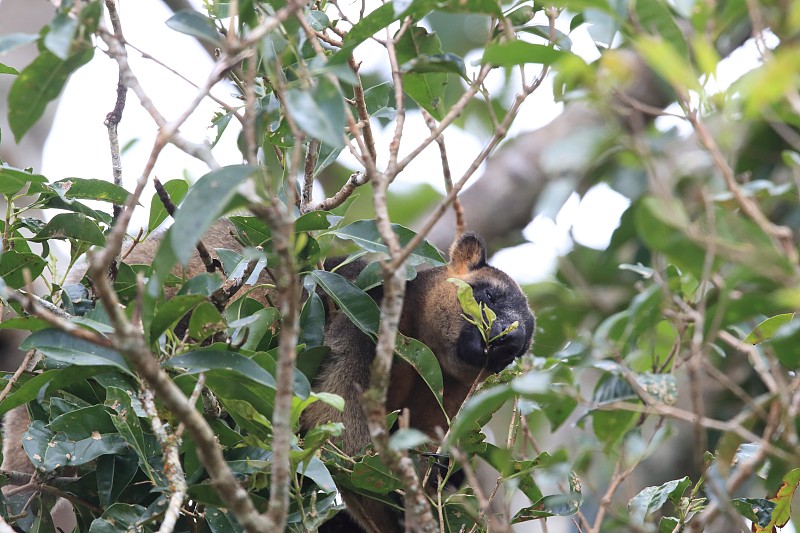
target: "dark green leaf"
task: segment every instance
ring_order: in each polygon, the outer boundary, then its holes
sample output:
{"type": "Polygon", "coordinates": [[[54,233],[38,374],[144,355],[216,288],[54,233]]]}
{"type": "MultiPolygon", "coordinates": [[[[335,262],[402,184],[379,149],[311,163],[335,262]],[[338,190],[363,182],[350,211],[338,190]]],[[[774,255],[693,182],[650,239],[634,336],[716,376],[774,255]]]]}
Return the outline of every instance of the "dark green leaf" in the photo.
{"type": "Polygon", "coordinates": [[[310,348],[322,345],[324,340],[325,317],[326,315],[324,305],[321,298],[314,292],[312,288],[309,292],[309,296],[303,306],[300,316],[301,333],[298,342],[305,345],[310,348]]]}
{"type": "Polygon", "coordinates": [[[30,64],[16,78],[8,94],[8,120],[17,143],[42,115],[47,104],[58,96],[70,75],[76,70],[91,60],[95,49],[90,48],[63,60],[45,50],[30,64]]]}
{"type": "Polygon", "coordinates": [[[48,370],[30,379],[9,395],[0,404],[0,415],[4,414],[15,407],[19,406],[41,397],[47,397],[50,390],[55,391],[81,382],[102,372],[107,371],[109,367],[89,366],[74,366],[52,370],[48,370]]]}
{"type": "Polygon", "coordinates": [[[26,171],[4,166],[0,166],[0,194],[7,196],[12,196],[24,190],[30,184],[39,183],[46,183],[47,179],[43,176],[38,174],[33,174],[26,171]]]}
{"type": "Polygon", "coordinates": [[[104,234],[95,221],[83,214],[77,213],[61,213],[54,216],[36,235],[32,240],[37,241],[43,241],[49,239],[73,239],[98,246],[104,246],[106,242],[104,234]]]}
{"type": "Polygon", "coordinates": [[[341,276],[330,272],[316,270],[310,273],[319,285],[336,303],[340,308],[361,331],[374,338],[377,334],[380,316],[380,311],[374,300],[363,291],[341,276]]]}
{"type": "MultiPolygon", "coordinates": [[[[151,199],[148,226],[149,233],[154,230],[169,216],[157,193],[155,193],[151,199]]],[[[189,185],[184,179],[175,179],[162,184],[165,190],[169,196],[173,204],[177,206],[185,197],[189,189],[189,185]]]]}
{"type": "Polygon", "coordinates": [[[26,283],[24,273],[26,268],[30,273],[31,279],[36,279],[43,271],[47,262],[36,254],[19,252],[15,250],[8,250],[0,254],[0,276],[7,286],[16,289],[24,287],[26,283]]]}
{"type": "Polygon", "coordinates": [[[742,515],[762,528],[766,528],[770,523],[776,504],[768,499],[760,498],[736,498],[731,500],[733,507],[742,515]]]}
{"type": "Polygon", "coordinates": [[[139,505],[134,505],[123,503],[115,503],[104,512],[101,518],[98,518],[93,521],[89,529],[89,533],[124,533],[141,530],[141,523],[146,512],[145,508],[139,505]]]}
{"type": "Polygon", "coordinates": [[[70,440],[62,433],[54,433],[48,429],[42,421],[36,420],[29,425],[29,430],[23,434],[23,447],[34,465],[46,472],[51,472],[63,467],[74,466],[80,466],[96,459],[101,455],[121,453],[127,448],[125,441],[117,434],[102,434],[95,432],[88,438],[74,441],[70,440]]]}
{"type": "Polygon", "coordinates": [[[140,403],[132,391],[109,385],[106,389],[106,397],[105,404],[113,409],[117,413],[111,416],[114,425],[121,436],[136,453],[140,464],[147,473],[151,480],[156,480],[155,475],[148,462],[150,455],[142,428],[134,406],[134,402],[141,408],[140,403]]]}
{"type": "Polygon", "coordinates": [[[444,387],[442,373],[438,360],[431,350],[423,343],[417,340],[398,333],[395,348],[395,354],[408,364],[411,365],[426,384],[434,395],[441,409],[444,410],[443,401],[444,387]]]}
{"type": "Polygon", "coordinates": [[[64,433],[71,440],[77,440],[89,438],[96,432],[102,433],[113,433],[115,429],[110,417],[103,405],[94,405],[93,406],[77,409],[65,413],[58,416],[51,421],[48,426],[51,431],[64,433]]]}
{"type": "Polygon", "coordinates": [[[456,74],[467,80],[464,63],[462,58],[452,53],[442,53],[444,54],[426,55],[421,55],[411,59],[401,65],[401,71],[420,74],[437,72],[440,73],[451,73],[456,74]]]}
{"type": "Polygon", "coordinates": [[[382,494],[386,494],[402,486],[401,481],[391,473],[386,465],[382,462],[380,457],[376,456],[365,456],[362,460],[354,465],[350,479],[354,486],[372,493],[382,494]]]}
{"type": "Polygon", "coordinates": [[[238,523],[232,513],[212,506],[208,506],[205,512],[206,522],[212,533],[239,533],[244,530],[238,523]]]}
{"type": "Polygon", "coordinates": [[[128,454],[122,455],[117,454],[113,455],[105,455],[98,458],[96,473],[97,477],[97,484],[98,496],[102,507],[109,506],[118,500],[122,492],[126,489],[138,470],[139,466],[139,462],[138,457],[134,454],[128,454]]]}
{"type": "Polygon", "coordinates": [[[150,330],[150,339],[157,339],[163,332],[172,327],[183,317],[201,302],[206,300],[205,296],[201,294],[192,294],[190,295],[179,295],[174,297],[159,307],[151,323],[150,330]]]}
{"type": "Polygon", "coordinates": [[[183,368],[186,374],[194,374],[202,372],[222,371],[233,372],[253,382],[271,389],[275,389],[275,382],[274,377],[252,360],[242,355],[232,352],[208,350],[204,351],[192,351],[170,359],[162,365],[166,368],[183,368]]]}
{"type": "Polygon", "coordinates": [[[113,349],[99,346],[82,339],[78,339],[62,331],[54,329],[47,329],[33,333],[21,343],[20,348],[24,350],[35,349],[41,352],[48,358],[73,365],[84,366],[111,366],[119,369],[126,373],[130,373],[128,366],[121,354],[113,349]]]}
{"type": "Polygon", "coordinates": [[[335,224],[340,218],[326,211],[314,211],[305,214],[299,217],[295,221],[295,232],[301,232],[325,230],[330,228],[332,224],[335,224]]]}

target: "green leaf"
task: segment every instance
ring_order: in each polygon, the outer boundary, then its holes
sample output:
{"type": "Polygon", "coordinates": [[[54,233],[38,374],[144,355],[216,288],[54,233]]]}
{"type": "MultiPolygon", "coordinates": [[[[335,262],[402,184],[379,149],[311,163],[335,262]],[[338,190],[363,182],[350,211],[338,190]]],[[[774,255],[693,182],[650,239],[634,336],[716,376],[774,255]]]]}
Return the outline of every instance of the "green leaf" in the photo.
{"type": "MultiPolygon", "coordinates": [[[[360,220],[331,232],[339,238],[352,241],[356,245],[369,252],[388,254],[388,248],[384,243],[378,231],[374,220],[360,220]]],[[[427,263],[436,266],[443,266],[447,264],[442,255],[434,246],[427,241],[423,241],[410,255],[408,261],[413,266],[427,263]]],[[[392,228],[399,240],[401,246],[405,246],[416,235],[414,231],[397,224],[393,224],[392,228]]]]}
{"type": "Polygon", "coordinates": [[[350,480],[355,487],[368,491],[369,493],[386,494],[403,486],[401,481],[390,472],[388,467],[382,462],[380,457],[376,456],[365,456],[362,460],[354,465],[350,480]]]}
{"type": "Polygon", "coordinates": [[[680,499],[686,489],[691,486],[692,482],[687,476],[683,478],[667,482],[659,486],[653,486],[647,487],[629,501],[628,506],[631,521],[635,524],[643,525],[647,516],[660,509],[668,499],[674,503],[680,499]]]}
{"type": "Polygon", "coordinates": [[[20,73],[16,69],[12,67],[2,63],[0,63],[0,74],[6,74],[17,75],[20,73]]]}
{"type": "MultiPolygon", "coordinates": [[[[438,120],[442,119],[445,113],[445,104],[444,100],[447,83],[447,75],[438,71],[429,71],[423,74],[408,72],[404,77],[403,88],[406,94],[438,120]]],[[[398,61],[410,71],[418,62],[432,61],[433,57],[444,57],[440,40],[435,33],[430,33],[422,26],[413,26],[405,31],[397,43],[396,48],[398,61]]]]}
{"type": "Polygon", "coordinates": [[[49,239],[72,239],[98,246],[104,246],[106,242],[104,234],[95,221],[83,214],[79,213],[61,213],[56,215],[36,234],[32,240],[39,242],[49,239]]]}
{"type": "Polygon", "coordinates": [[[332,224],[336,223],[342,217],[337,217],[326,211],[315,211],[304,214],[295,220],[295,232],[302,232],[326,230],[330,228],[332,224]]]}
{"type": "Polygon", "coordinates": [[[0,415],[4,414],[15,407],[25,404],[38,398],[46,398],[51,390],[55,391],[83,381],[100,373],[107,371],[109,367],[93,366],[75,366],[58,369],[48,370],[30,379],[9,395],[0,404],[0,415]]]}
{"type": "Polygon", "coordinates": [[[412,366],[429,388],[438,402],[440,408],[444,411],[443,399],[444,387],[442,373],[438,360],[431,350],[423,343],[417,340],[398,333],[395,348],[395,354],[408,364],[412,366]]]}
{"type": "Polygon", "coordinates": [[[396,115],[394,89],[393,85],[389,82],[385,82],[369,88],[364,91],[364,98],[368,113],[371,117],[393,119],[396,115]]]}
{"type": "Polygon", "coordinates": [[[216,46],[221,46],[222,42],[221,37],[212,19],[194,10],[183,10],[176,13],[165,22],[167,26],[176,31],[210,43],[216,46]]]}
{"type": "Polygon", "coordinates": [[[4,166],[0,166],[0,194],[7,196],[13,196],[25,189],[28,185],[33,184],[46,183],[48,179],[43,176],[38,174],[34,174],[23,170],[4,166]]]}
{"type": "Polygon", "coordinates": [[[754,344],[758,344],[773,337],[780,327],[792,321],[795,315],[794,313],[784,313],[766,319],[756,326],[743,340],[744,343],[754,344]]]}
{"type": "Polygon", "coordinates": [[[361,331],[373,338],[377,335],[379,325],[380,313],[378,306],[372,298],[345,278],[338,274],[319,270],[314,270],[310,274],[319,285],[334,301],[340,308],[361,331]]]}
{"type": "Polygon", "coordinates": [[[317,85],[310,91],[299,89],[291,89],[285,92],[286,106],[299,127],[309,136],[318,139],[323,143],[334,148],[339,148],[344,146],[346,120],[344,99],[338,88],[328,78],[322,77],[317,80],[317,85]]]}
{"type": "Polygon", "coordinates": [[[91,437],[95,432],[104,433],[113,433],[115,429],[110,417],[104,406],[100,405],[95,405],[87,407],[76,409],[72,411],[62,414],[51,420],[48,426],[51,431],[64,433],[71,440],[78,440],[91,437]]]}
{"type": "Polygon", "coordinates": [[[84,199],[102,201],[113,203],[119,205],[124,205],[129,196],[129,192],[119,186],[105,180],[97,179],[67,178],[69,179],[60,180],[51,184],[51,188],[55,190],[59,195],[66,200],[73,199],[84,199]]]}
{"type": "Polygon", "coordinates": [[[300,321],[301,331],[298,343],[307,345],[306,347],[311,348],[323,345],[324,339],[324,335],[325,319],[326,315],[324,305],[321,298],[312,289],[308,291],[309,296],[303,306],[300,316],[300,321]]]}
{"type": "Polygon", "coordinates": [[[189,335],[194,339],[200,341],[204,340],[215,333],[223,330],[227,327],[225,321],[218,309],[211,303],[206,301],[201,303],[193,310],[189,323],[189,335]]]}
{"type": "Polygon", "coordinates": [[[514,392],[506,383],[479,392],[469,399],[451,425],[451,431],[446,442],[458,445],[459,440],[475,427],[482,427],[481,421],[487,421],[505,402],[514,397],[514,392]]]}
{"type": "Polygon", "coordinates": [[[795,468],[787,473],[782,479],[782,482],[775,496],[768,499],[775,504],[770,520],[765,527],[759,526],[752,530],[756,533],[769,533],[785,526],[789,521],[791,517],[791,504],[796,490],[800,481],[800,468],[795,468]]]}
{"type": "Polygon", "coordinates": [[[8,94],[8,120],[16,141],[19,142],[24,135],[42,115],[47,104],[59,95],[70,75],[79,68],[87,63],[93,58],[94,48],[90,48],[63,60],[45,50],[30,64],[16,78],[8,94]]]}
{"type": "Polygon", "coordinates": [[[776,504],[768,499],[758,498],[736,498],[731,500],[733,507],[743,516],[753,522],[755,526],[762,528],[766,528],[770,523],[776,504]]]}
{"type": "Polygon", "coordinates": [[[658,36],[670,45],[688,65],[690,60],[688,45],[684,35],[666,4],[659,0],[635,0],[635,13],[641,30],[654,36],[658,36]]]}
{"type": "Polygon", "coordinates": [[[250,381],[271,389],[275,389],[276,384],[272,375],[252,360],[238,353],[214,350],[205,350],[203,351],[193,351],[174,357],[162,364],[163,368],[182,368],[186,374],[196,374],[202,372],[229,372],[237,374],[250,381]]]}
{"type": "Polygon", "coordinates": [[[263,221],[256,217],[248,216],[231,216],[229,219],[239,232],[245,244],[254,247],[261,246],[271,239],[271,233],[268,227],[263,221]]]}
{"type": "Polygon", "coordinates": [[[200,303],[206,300],[205,296],[201,294],[191,294],[189,295],[178,295],[172,298],[159,307],[150,325],[150,339],[153,340],[158,338],[163,332],[172,327],[182,318],[200,303]]]}
{"type": "Polygon", "coordinates": [[[236,193],[237,187],[255,171],[254,167],[243,165],[232,165],[213,170],[199,179],[189,191],[183,203],[176,213],[175,222],[165,234],[153,263],[153,273],[148,283],[147,292],[148,297],[154,297],[160,292],[163,281],[176,263],[186,264],[196,249],[196,245],[210,226],[219,219],[236,193]]]}
{"type": "Polygon", "coordinates": [[[19,289],[25,286],[25,279],[24,272],[26,268],[30,273],[31,279],[37,279],[47,265],[46,261],[36,254],[19,252],[15,250],[8,250],[0,254],[0,276],[7,286],[15,289],[19,289]]]}
{"type": "Polygon", "coordinates": [[[128,374],[131,373],[122,355],[115,350],[93,344],[85,340],[76,338],[62,331],[54,329],[46,329],[33,333],[22,342],[20,346],[22,350],[36,349],[51,359],[72,365],[83,366],[109,366],[114,367],[128,374]]]}
{"type": "Polygon", "coordinates": [[[254,167],[243,165],[231,165],[214,170],[200,178],[190,190],[187,195],[185,200],[176,213],[175,222],[168,233],[178,237],[168,239],[170,246],[175,255],[181,263],[185,264],[195,251],[196,244],[202,237],[206,229],[219,219],[228,203],[235,193],[238,186],[256,171],[254,167]]]}
{"type": "Polygon", "coordinates": [[[143,468],[151,480],[156,480],[156,475],[151,468],[148,460],[150,455],[143,431],[133,402],[140,403],[132,391],[113,386],[107,386],[105,404],[113,409],[117,413],[111,416],[114,425],[121,436],[136,453],[143,468]]]}
{"type": "Polygon", "coordinates": [[[116,454],[114,455],[105,455],[98,458],[96,471],[97,481],[97,488],[99,500],[102,507],[108,507],[118,500],[123,491],[126,489],[138,470],[139,466],[139,461],[137,456],[133,454],[122,455],[116,454]]]}
{"type": "Polygon", "coordinates": [[[101,455],[121,453],[125,451],[127,446],[124,440],[117,434],[102,434],[95,432],[89,438],[71,441],[62,433],[54,433],[46,427],[43,421],[35,420],[29,427],[28,431],[23,434],[22,445],[31,460],[37,468],[45,472],[51,472],[63,467],[83,465],[96,459],[101,455]]]}
{"type": "MultiPolygon", "coordinates": [[[[150,210],[148,224],[148,232],[152,232],[169,216],[157,193],[154,193],[150,205],[150,210]]],[[[185,197],[189,189],[189,185],[184,179],[175,179],[162,184],[164,189],[168,194],[173,204],[177,206],[185,197]]]]}
{"type": "Polygon", "coordinates": [[[429,73],[451,73],[456,74],[465,79],[467,79],[464,63],[462,58],[452,53],[442,53],[444,54],[426,55],[421,55],[411,59],[402,64],[400,68],[401,72],[422,74],[429,73]]]}
{"type": "Polygon", "coordinates": [[[205,512],[206,522],[212,533],[239,533],[243,530],[238,524],[232,512],[228,512],[212,506],[207,506],[205,512]]]}
{"type": "Polygon", "coordinates": [[[490,64],[497,66],[506,67],[530,63],[546,65],[550,65],[569,54],[570,53],[552,47],[548,45],[534,44],[519,40],[502,43],[494,44],[487,47],[482,58],[482,64],[490,64]]]}
{"type": "Polygon", "coordinates": [[[107,508],[101,517],[93,520],[89,529],[89,533],[125,533],[131,531],[141,530],[141,523],[146,512],[145,508],[139,505],[135,505],[124,503],[115,503],[111,507],[107,508]]]}

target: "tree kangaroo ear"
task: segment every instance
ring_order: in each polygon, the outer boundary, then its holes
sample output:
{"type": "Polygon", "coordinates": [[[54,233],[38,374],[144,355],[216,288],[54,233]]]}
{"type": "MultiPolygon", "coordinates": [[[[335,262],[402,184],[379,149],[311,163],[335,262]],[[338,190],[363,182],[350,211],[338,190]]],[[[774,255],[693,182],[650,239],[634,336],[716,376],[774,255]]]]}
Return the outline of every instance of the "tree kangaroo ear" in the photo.
{"type": "Polygon", "coordinates": [[[465,233],[453,243],[450,249],[450,262],[448,268],[449,272],[454,275],[463,275],[470,271],[486,266],[486,248],[482,239],[476,233],[465,233]]]}

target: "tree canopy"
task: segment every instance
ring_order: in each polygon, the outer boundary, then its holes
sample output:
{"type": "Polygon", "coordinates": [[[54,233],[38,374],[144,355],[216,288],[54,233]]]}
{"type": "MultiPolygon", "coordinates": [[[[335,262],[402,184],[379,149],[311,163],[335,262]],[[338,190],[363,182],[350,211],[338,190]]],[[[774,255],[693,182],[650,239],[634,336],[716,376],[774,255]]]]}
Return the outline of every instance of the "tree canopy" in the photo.
{"type": "MultiPolygon", "coordinates": [[[[36,126],[48,123],[48,104],[95,54],[107,54],[118,66],[119,78],[103,81],[117,101],[106,118],[111,156],[107,179],[45,176],[24,161],[0,167],[0,192],[6,200],[0,259],[0,296],[7,311],[1,328],[31,332],[20,348],[30,350],[19,369],[6,368],[0,414],[25,404],[32,420],[22,443],[38,474],[4,471],[0,530],[56,531],[51,512],[60,497],[72,503],[79,531],[313,531],[342,510],[338,490],[354,490],[403,511],[409,529],[424,531],[508,531],[541,526],[582,531],[772,531],[800,520],[791,505],[800,477],[800,375],[799,263],[800,107],[800,3],[787,1],[539,0],[400,0],[355,6],[331,0],[205,1],[202,9],[179,9],[165,24],[202,42],[215,63],[181,110],[156,107],[127,60],[136,50],[114,0],[64,1],[38,33],[0,34],[0,76],[10,83],[4,109],[3,158],[36,126]],[[403,426],[403,413],[385,413],[386,376],[393,357],[411,363],[432,390],[442,390],[442,372],[430,348],[396,333],[405,283],[417,267],[443,263],[441,253],[464,228],[481,233],[495,250],[517,242],[534,215],[557,213],[568,190],[582,194],[603,183],[631,200],[607,248],[599,251],[574,242],[549,280],[524,286],[538,321],[532,352],[481,384],[438,439],[403,426]],[[300,434],[299,414],[314,401],[342,408],[342,397],[312,392],[310,384],[324,355],[325,296],[377,343],[373,380],[363,396],[374,444],[365,454],[349,457],[334,445],[344,426],[326,423],[300,434]],[[158,129],[143,167],[128,169],[118,137],[130,106],[144,107],[158,129]],[[168,144],[209,169],[197,182],[166,178],[146,209],[141,196],[168,144]],[[547,126],[505,139],[528,97],[549,87],[564,111],[547,126]],[[425,187],[398,189],[412,160],[430,145],[438,148],[444,195],[425,187]],[[199,244],[206,230],[223,215],[234,225],[242,249],[207,249],[199,244]],[[218,105],[207,142],[191,141],[181,128],[209,97],[218,105]],[[320,267],[325,258],[340,254],[373,260],[354,284],[320,267]],[[169,218],[173,218],[149,264],[127,264],[125,252],[147,240],[169,218]],[[482,143],[478,153],[456,155],[443,140],[454,127],[472,131],[482,143]],[[723,87],[719,76],[746,44],[757,64],[723,87]],[[274,289],[269,302],[248,298],[241,287],[257,272],[266,272],[274,289]],[[213,147],[227,128],[237,131],[238,160],[220,161],[213,147]],[[389,77],[360,71],[366,43],[377,46],[389,77]],[[185,280],[173,269],[199,253],[209,272],[185,280]],[[591,62],[574,52],[572,38],[588,33],[601,58],[591,62]],[[4,55],[25,46],[37,51],[28,65],[4,64],[4,55]],[[410,120],[423,120],[430,134],[415,139],[406,134],[410,120]],[[128,228],[132,213],[150,209],[145,229],[128,228]],[[387,296],[377,306],[364,291],[380,285],[387,296]],[[463,174],[451,173],[452,157],[470,158],[463,174]],[[379,124],[394,131],[387,143],[375,142],[379,124]],[[458,472],[467,482],[450,491],[444,483],[458,472]],[[223,85],[235,99],[217,99],[211,89],[223,85]],[[342,152],[358,163],[355,170],[341,165],[342,152]],[[55,241],[66,243],[67,258],[54,253],[55,241]]],[[[165,76],[177,76],[181,65],[163,65],[165,76]]],[[[32,4],[12,13],[22,21],[32,4]]]]}

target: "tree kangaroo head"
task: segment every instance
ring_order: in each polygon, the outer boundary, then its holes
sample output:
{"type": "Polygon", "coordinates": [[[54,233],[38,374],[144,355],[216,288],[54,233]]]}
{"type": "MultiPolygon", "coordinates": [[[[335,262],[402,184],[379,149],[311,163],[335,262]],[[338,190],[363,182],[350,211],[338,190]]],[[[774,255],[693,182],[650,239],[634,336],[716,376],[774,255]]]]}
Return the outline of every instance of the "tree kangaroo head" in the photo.
{"type": "Polygon", "coordinates": [[[450,263],[445,267],[421,273],[419,280],[421,290],[416,291],[422,300],[421,304],[413,307],[422,313],[417,319],[419,340],[426,344],[437,354],[443,373],[461,380],[472,380],[483,368],[493,373],[503,369],[517,357],[524,355],[531,345],[535,322],[526,297],[517,283],[502,271],[487,264],[485,245],[480,237],[472,233],[466,233],[453,244],[450,251],[450,263]],[[471,286],[476,301],[490,308],[497,315],[488,336],[491,340],[515,322],[519,325],[508,333],[487,344],[477,327],[465,319],[457,295],[457,287],[449,278],[461,279],[471,286]]]}

